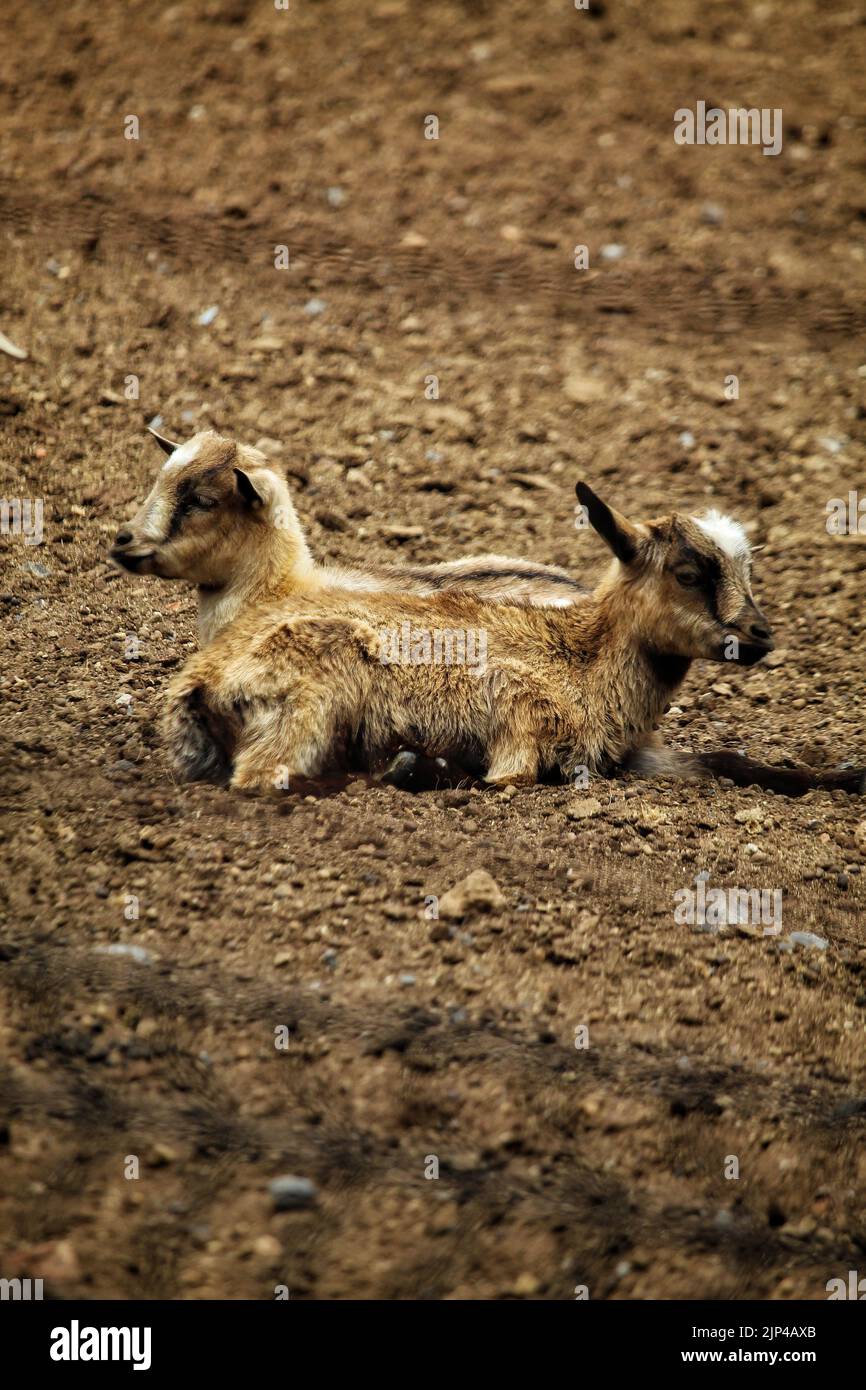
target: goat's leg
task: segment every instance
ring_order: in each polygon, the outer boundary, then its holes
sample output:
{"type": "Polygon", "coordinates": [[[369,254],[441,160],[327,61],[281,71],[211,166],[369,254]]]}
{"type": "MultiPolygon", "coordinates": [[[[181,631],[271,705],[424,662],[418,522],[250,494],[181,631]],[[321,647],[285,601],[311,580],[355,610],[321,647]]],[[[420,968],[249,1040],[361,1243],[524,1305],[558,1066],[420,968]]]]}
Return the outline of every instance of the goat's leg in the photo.
{"type": "Polygon", "coordinates": [[[226,712],[220,705],[204,671],[198,671],[195,661],[176,679],[171,688],[162,724],[174,770],[181,781],[201,781],[224,784],[230,779],[239,726],[233,711],[226,712]]]}
{"type": "Polygon", "coordinates": [[[489,786],[509,786],[532,785],[538,781],[537,751],[515,749],[497,750],[483,781],[489,786]]]}
{"type": "Polygon", "coordinates": [[[449,757],[437,756],[433,757],[410,748],[401,748],[390,760],[378,779],[381,783],[411,792],[419,792],[477,784],[477,779],[473,773],[449,757]]]}
{"type": "Polygon", "coordinates": [[[378,654],[378,635],[367,625],[353,620],[297,617],[276,626],[257,643],[253,659],[238,673],[242,683],[241,713],[244,727],[235,752],[232,788],[261,791],[287,790],[294,779],[313,779],[332,770],[345,729],[359,725],[370,682],[373,657],[378,654]]]}
{"type": "Polygon", "coordinates": [[[487,785],[530,784],[538,781],[539,749],[537,740],[530,735],[521,733],[517,730],[502,731],[493,741],[489,749],[489,761],[484,780],[487,785]]]}
{"type": "Polygon", "coordinates": [[[510,670],[504,678],[494,679],[491,691],[491,714],[487,745],[488,765],[484,780],[488,785],[529,784],[537,782],[543,762],[542,750],[575,742],[578,737],[569,707],[554,697],[530,675],[510,670]]]}
{"type": "Polygon", "coordinates": [[[631,754],[624,767],[641,775],[693,778],[709,775],[715,778],[728,778],[738,786],[758,786],[790,797],[799,797],[813,790],[843,790],[853,794],[866,795],[866,768],[840,768],[825,770],[781,767],[758,762],[734,750],[726,749],[704,752],[689,753],[660,746],[647,745],[631,754]]]}
{"type": "Polygon", "coordinates": [[[263,704],[245,714],[243,732],[236,751],[231,788],[264,792],[290,789],[294,780],[319,777],[333,758],[337,712],[334,701],[324,689],[314,696],[296,699],[289,696],[278,704],[263,704]]]}

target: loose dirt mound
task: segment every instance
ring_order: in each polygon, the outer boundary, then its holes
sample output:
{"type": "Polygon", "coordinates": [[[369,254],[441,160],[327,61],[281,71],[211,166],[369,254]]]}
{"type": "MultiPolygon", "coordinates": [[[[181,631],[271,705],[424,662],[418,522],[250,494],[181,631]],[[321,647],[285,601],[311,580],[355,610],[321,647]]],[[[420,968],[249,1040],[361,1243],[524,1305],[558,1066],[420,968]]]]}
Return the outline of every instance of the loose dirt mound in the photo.
{"type": "Polygon", "coordinates": [[[866,1259],[866,951],[863,800],[821,793],[796,803],[764,794],[623,780],[591,787],[596,813],[574,820],[575,790],[410,795],[356,785],[335,796],[262,801],[172,784],[154,726],[166,682],[194,644],[192,594],[113,572],[105,548],[160,464],[142,425],[158,414],[175,436],[206,427],[277,441],[319,554],[432,560],[497,548],[595,574],[602,547],[572,525],[579,476],[636,516],[718,502],[755,526],[758,591],[782,650],[755,671],[697,668],[664,727],[679,746],[743,746],[764,759],[863,762],[864,537],[827,535],[825,503],[863,484],[863,131],[852,118],[865,29],[854,7],[807,0],[740,11],[680,3],[569,6],[566,0],[260,4],[231,0],[139,7],[74,0],[50,19],[26,5],[4,15],[0,67],[3,154],[0,327],[29,357],[0,356],[3,497],[44,498],[44,545],[2,537],[5,908],[0,964],[0,1275],[42,1275],[58,1296],[147,1297],[382,1297],[605,1297],[825,1297],[825,1283],[866,1259]],[[705,869],[715,884],[784,890],[783,939],[736,927],[716,935],[674,921],[675,894],[705,869]],[[697,102],[783,108],[785,149],[678,147],[672,112],[697,102]],[[478,868],[492,873],[507,906],[438,920],[429,901],[478,868]],[[316,1183],[309,1207],[276,1213],[268,1182],[289,1173],[316,1183]],[[827,946],[787,944],[791,931],[815,932],[827,946]],[[388,539],[393,525],[421,527],[419,539],[388,539]]]}

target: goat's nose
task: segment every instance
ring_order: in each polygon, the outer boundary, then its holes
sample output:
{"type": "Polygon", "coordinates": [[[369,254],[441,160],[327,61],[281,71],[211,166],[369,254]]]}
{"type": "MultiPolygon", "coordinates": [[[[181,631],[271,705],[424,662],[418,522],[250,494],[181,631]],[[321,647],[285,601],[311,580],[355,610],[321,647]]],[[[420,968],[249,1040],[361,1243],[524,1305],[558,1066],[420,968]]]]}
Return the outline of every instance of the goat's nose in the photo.
{"type": "Polygon", "coordinates": [[[124,547],[129,545],[133,539],[133,535],[129,530],[121,529],[116,533],[114,544],[118,547],[124,547]]]}
{"type": "Polygon", "coordinates": [[[764,642],[769,641],[772,635],[771,629],[765,620],[759,620],[752,623],[749,628],[749,635],[756,640],[764,642]]]}

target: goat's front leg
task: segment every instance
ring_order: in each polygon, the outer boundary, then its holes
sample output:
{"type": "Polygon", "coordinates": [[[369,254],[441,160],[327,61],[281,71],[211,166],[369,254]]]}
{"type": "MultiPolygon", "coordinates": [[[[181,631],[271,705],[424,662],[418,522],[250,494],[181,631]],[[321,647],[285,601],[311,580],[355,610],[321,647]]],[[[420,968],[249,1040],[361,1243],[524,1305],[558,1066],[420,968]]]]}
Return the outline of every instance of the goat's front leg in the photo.
{"type": "Polygon", "coordinates": [[[337,712],[333,701],[325,690],[316,697],[304,700],[288,699],[281,703],[269,703],[245,714],[243,732],[235,756],[231,787],[235,789],[264,792],[290,789],[294,780],[318,777],[332,759],[337,712]]]}
{"type": "Polygon", "coordinates": [[[527,784],[537,781],[540,755],[535,699],[524,681],[517,683],[512,680],[496,693],[488,745],[488,765],[484,780],[488,785],[527,784]]]}
{"type": "Polygon", "coordinates": [[[202,781],[224,784],[229,782],[240,725],[234,711],[221,700],[212,680],[208,660],[199,653],[175,679],[170,687],[162,725],[175,773],[182,782],[202,781]]]}
{"type": "Polygon", "coordinates": [[[538,779],[538,765],[539,761],[537,744],[531,740],[503,739],[496,742],[491,751],[490,761],[484,780],[488,785],[497,786],[534,784],[538,779]]]}
{"type": "Polygon", "coordinates": [[[360,724],[374,656],[378,651],[378,635],[363,623],[339,619],[295,618],[272,629],[256,645],[252,659],[243,670],[242,731],[235,753],[231,787],[257,791],[288,790],[294,779],[317,779],[334,765],[341,730],[360,724]]]}
{"type": "Polygon", "coordinates": [[[491,699],[491,717],[487,743],[488,763],[485,782],[491,785],[536,783],[542,770],[558,764],[557,752],[564,747],[576,746],[579,741],[571,711],[554,689],[541,684],[531,673],[514,672],[494,684],[491,699]]]}

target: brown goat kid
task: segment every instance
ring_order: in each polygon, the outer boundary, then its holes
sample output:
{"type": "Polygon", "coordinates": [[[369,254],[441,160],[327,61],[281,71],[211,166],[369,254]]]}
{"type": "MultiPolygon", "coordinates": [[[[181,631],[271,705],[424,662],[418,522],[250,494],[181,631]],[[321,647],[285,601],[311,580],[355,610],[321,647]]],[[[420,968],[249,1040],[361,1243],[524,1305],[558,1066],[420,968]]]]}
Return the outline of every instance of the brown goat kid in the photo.
{"type": "Polygon", "coordinates": [[[300,594],[315,596],[337,589],[361,595],[381,591],[426,594],[465,588],[489,600],[565,606],[587,590],[560,568],[507,557],[484,555],[438,564],[403,567],[396,565],[324,566],[313,560],[287,485],[261,452],[205,430],[181,446],[155,436],[168,457],[152,489],[135,516],[118,531],[111,554],[115,562],[131,573],[191,581],[199,587],[199,639],[203,646],[246,609],[300,594]]]}
{"type": "MultiPolygon", "coordinates": [[[[463,591],[424,597],[383,592],[294,594],[272,608],[244,614],[190,661],[171,686],[165,725],[175,770],[182,779],[229,780],[233,787],[264,791],[338,770],[351,762],[375,772],[400,747],[414,747],[477,769],[491,785],[573,777],[581,769],[606,776],[619,766],[637,764],[668,702],[696,658],[753,665],[773,648],[770,630],[751,594],[749,547],[741,527],[714,512],[704,519],[675,515],[633,524],[580,483],[577,495],[616,558],[594,591],[564,609],[489,603],[463,591]],[[484,634],[482,661],[436,661],[436,636],[449,633],[452,654],[457,634],[484,634]]],[[[736,777],[737,754],[722,767],[691,758],[684,770],[708,770],[750,781],[766,770],[796,793],[816,784],[863,790],[863,771],[817,775],[762,768],[744,759],[736,777]]],[[[643,753],[657,772],[684,771],[683,763],[655,751],[643,753]]]]}

